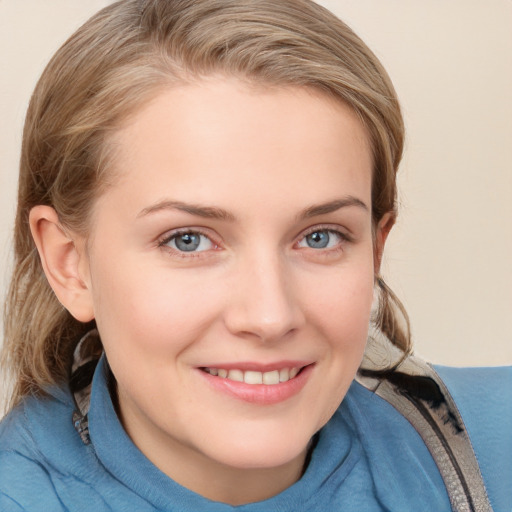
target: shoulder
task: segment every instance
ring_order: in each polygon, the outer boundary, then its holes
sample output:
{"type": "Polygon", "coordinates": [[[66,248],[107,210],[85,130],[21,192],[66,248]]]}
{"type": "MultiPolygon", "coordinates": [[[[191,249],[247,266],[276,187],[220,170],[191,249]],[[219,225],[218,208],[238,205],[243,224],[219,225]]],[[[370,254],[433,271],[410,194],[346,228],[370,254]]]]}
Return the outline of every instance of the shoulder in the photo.
{"type": "Polygon", "coordinates": [[[108,472],[98,457],[93,444],[84,444],[74,427],[72,418],[75,407],[71,394],[66,389],[51,389],[51,397],[43,398],[30,397],[9,413],[0,423],[0,512],[12,512],[25,511],[30,512],[42,510],[56,512],[79,510],[109,511],[114,510],[154,510],[116,478],[108,472]]]}
{"type": "Polygon", "coordinates": [[[456,404],[467,430],[476,455],[489,496],[496,510],[510,510],[512,506],[512,367],[482,368],[456,368],[440,366],[433,366],[446,385],[456,404]]]}
{"type": "Polygon", "coordinates": [[[371,486],[383,510],[449,510],[449,499],[443,480],[435,462],[421,436],[406,417],[399,412],[393,405],[374,391],[356,381],[349,390],[339,411],[342,418],[350,424],[360,442],[371,479],[371,486]]]}
{"type": "Polygon", "coordinates": [[[52,483],[51,474],[37,461],[15,450],[1,450],[0,455],[0,510],[7,512],[22,511],[51,510],[57,512],[64,510],[52,483]]]}
{"type": "Polygon", "coordinates": [[[0,422],[0,449],[1,453],[10,452],[15,452],[31,458],[43,457],[47,447],[51,447],[52,441],[55,437],[61,437],[65,434],[69,435],[69,426],[71,426],[71,415],[73,410],[72,399],[62,389],[56,388],[51,390],[51,394],[46,397],[27,397],[16,407],[7,414],[0,422]]]}
{"type": "MultiPolygon", "coordinates": [[[[445,383],[457,406],[476,449],[481,452],[480,445],[486,448],[490,448],[505,444],[512,447],[512,367],[482,368],[455,368],[439,366],[433,367],[445,383]]],[[[512,448],[508,453],[512,455],[512,448]]]]}
{"type": "Polygon", "coordinates": [[[29,397],[4,417],[0,423],[0,510],[48,510],[57,511],[64,510],[56,486],[72,472],[73,460],[80,457],[81,447],[76,441],[78,437],[72,425],[72,399],[62,389],[52,389],[51,396],[43,398],[29,397]]]}

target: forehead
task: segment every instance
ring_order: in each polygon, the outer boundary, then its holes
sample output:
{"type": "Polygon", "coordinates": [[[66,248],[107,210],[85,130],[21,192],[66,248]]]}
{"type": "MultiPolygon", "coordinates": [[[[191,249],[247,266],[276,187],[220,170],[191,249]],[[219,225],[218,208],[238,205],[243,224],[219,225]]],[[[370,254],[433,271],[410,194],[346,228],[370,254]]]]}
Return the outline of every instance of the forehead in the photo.
{"type": "Polygon", "coordinates": [[[229,201],[233,207],[276,200],[289,203],[320,202],[347,193],[359,196],[370,206],[372,157],[367,134],[356,114],[345,104],[317,91],[296,87],[268,87],[250,85],[235,79],[213,78],[188,85],[166,89],[132,116],[113,137],[116,155],[114,166],[117,177],[114,191],[121,192],[141,208],[148,207],[143,202],[163,200],[168,196],[183,201],[204,202],[229,201]]]}

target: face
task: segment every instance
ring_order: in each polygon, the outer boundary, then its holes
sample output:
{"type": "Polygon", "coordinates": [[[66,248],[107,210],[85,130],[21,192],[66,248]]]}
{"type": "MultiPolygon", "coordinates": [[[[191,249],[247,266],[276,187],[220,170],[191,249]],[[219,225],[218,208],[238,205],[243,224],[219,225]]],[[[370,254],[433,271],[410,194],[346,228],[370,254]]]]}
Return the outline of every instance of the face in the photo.
{"type": "Polygon", "coordinates": [[[367,335],[374,283],[374,253],[371,218],[371,153],[366,134],[355,114],[341,103],[314,92],[297,88],[260,89],[234,80],[212,79],[163,92],[134,116],[114,137],[116,181],[96,202],[87,253],[82,258],[82,270],[107,357],[117,381],[121,419],[130,436],[151,461],[180,482],[180,469],[195,464],[204,468],[273,468],[302,463],[309,439],[329,420],[344,396],[361,361],[367,335]]]}

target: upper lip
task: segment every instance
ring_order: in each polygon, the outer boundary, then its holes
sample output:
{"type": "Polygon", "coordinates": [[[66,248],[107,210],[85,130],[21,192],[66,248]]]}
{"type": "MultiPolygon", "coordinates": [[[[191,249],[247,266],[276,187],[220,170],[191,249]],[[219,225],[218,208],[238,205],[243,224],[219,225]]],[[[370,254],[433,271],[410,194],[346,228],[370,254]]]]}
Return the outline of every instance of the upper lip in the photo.
{"type": "Polygon", "coordinates": [[[227,362],[207,364],[199,366],[199,368],[213,368],[230,370],[232,369],[236,369],[244,371],[252,371],[263,372],[261,373],[288,368],[301,368],[313,364],[313,361],[297,360],[284,360],[270,363],[262,363],[245,361],[237,362],[227,362]]]}

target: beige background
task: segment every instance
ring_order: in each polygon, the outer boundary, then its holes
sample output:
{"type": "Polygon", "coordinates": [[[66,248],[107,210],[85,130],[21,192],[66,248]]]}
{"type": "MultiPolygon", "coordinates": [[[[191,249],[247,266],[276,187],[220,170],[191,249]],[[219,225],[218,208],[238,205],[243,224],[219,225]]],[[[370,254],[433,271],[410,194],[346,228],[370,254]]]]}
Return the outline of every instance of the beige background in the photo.
{"type": "MultiPolygon", "coordinates": [[[[400,176],[400,217],[390,241],[384,265],[384,275],[404,302],[411,316],[416,352],[435,362],[454,365],[512,365],[512,141],[512,0],[504,0],[322,0],[322,4],[331,9],[356,30],[381,59],[392,77],[402,102],[408,131],[407,148],[400,176]]],[[[0,292],[5,290],[9,268],[11,229],[14,214],[17,171],[23,117],[31,91],[47,60],[68,35],[96,10],[110,2],[102,0],[0,0],[0,292]]]]}

